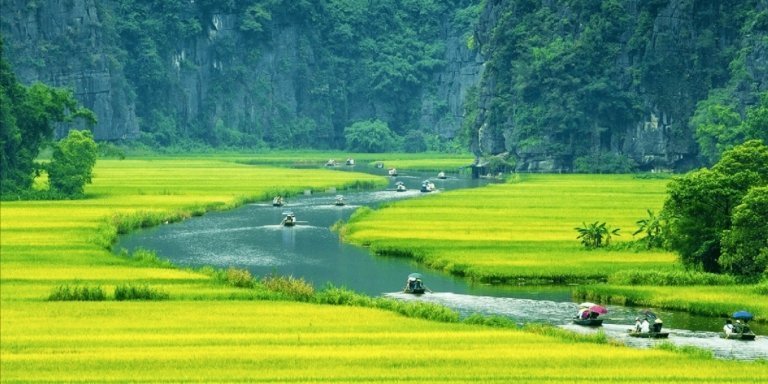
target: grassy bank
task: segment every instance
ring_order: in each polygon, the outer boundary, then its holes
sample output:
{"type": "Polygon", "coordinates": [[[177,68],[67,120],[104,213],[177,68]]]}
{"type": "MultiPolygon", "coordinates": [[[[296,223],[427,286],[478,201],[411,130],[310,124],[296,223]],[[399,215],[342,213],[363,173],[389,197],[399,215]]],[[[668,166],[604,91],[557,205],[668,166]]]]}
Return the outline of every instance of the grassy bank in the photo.
{"type": "MultiPolygon", "coordinates": [[[[454,191],[396,203],[376,211],[360,211],[341,231],[347,241],[368,246],[377,253],[401,257],[411,257],[432,267],[483,282],[514,284],[547,283],[573,283],[592,284],[629,271],[643,271],[662,277],[679,275],[683,272],[673,253],[657,250],[651,251],[622,246],[635,239],[631,235],[637,228],[636,221],[647,217],[647,208],[659,212],[666,195],[666,178],[637,178],[630,175],[523,175],[512,178],[506,183],[475,190],[454,191]],[[620,237],[614,237],[614,245],[605,249],[585,249],[576,238],[575,227],[597,221],[606,222],[614,228],[621,228],[620,237]]],[[[768,301],[759,286],[738,286],[720,281],[708,282],[706,286],[695,280],[692,286],[676,286],[604,284],[582,287],[576,291],[577,296],[606,303],[629,304],[680,309],[702,314],[723,316],[743,308],[752,310],[760,322],[768,319],[768,301]]]]}
{"type": "Polygon", "coordinates": [[[265,294],[262,286],[251,287],[233,273],[223,282],[218,272],[177,270],[147,256],[119,257],[103,247],[123,224],[125,229],[180,219],[212,209],[222,209],[248,201],[268,198],[278,189],[285,192],[329,188],[381,179],[366,175],[320,170],[293,170],[239,165],[232,162],[201,159],[155,159],[149,160],[99,161],[86,200],[50,202],[0,202],[0,381],[5,382],[374,382],[572,382],[660,380],[667,382],[768,382],[767,364],[716,361],[707,356],[664,349],[639,350],[547,332],[490,327],[442,320],[438,322],[408,317],[422,308],[389,308],[389,304],[376,302],[373,308],[357,307],[345,293],[317,293],[317,301],[336,305],[282,301],[265,294]],[[48,301],[53,292],[65,295],[83,291],[88,287],[86,296],[98,300],[97,288],[105,293],[101,301],[48,301]],[[146,299],[118,301],[118,292],[126,295],[146,299]]]}

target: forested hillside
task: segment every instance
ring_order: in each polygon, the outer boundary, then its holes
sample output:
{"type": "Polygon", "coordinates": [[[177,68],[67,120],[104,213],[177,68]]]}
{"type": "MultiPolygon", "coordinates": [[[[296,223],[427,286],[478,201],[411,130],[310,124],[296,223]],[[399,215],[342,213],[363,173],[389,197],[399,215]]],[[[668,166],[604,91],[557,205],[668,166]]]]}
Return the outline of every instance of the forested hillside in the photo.
{"type": "Polygon", "coordinates": [[[466,88],[478,81],[480,63],[464,44],[481,9],[470,0],[386,0],[371,2],[364,0],[323,1],[267,0],[227,1],[199,0],[52,0],[48,1],[2,0],[2,28],[8,56],[23,81],[39,80],[54,86],[74,86],[77,96],[100,117],[95,137],[102,139],[136,139],[152,145],[169,146],[192,140],[216,146],[250,146],[267,145],[279,148],[336,148],[344,146],[343,129],[355,122],[372,119],[382,120],[397,134],[404,137],[410,131],[419,131],[438,142],[453,137],[461,122],[461,101],[466,88]]]}
{"type": "Polygon", "coordinates": [[[131,141],[159,147],[186,147],[195,143],[217,147],[346,148],[345,129],[354,125],[392,130],[394,140],[385,147],[410,151],[472,149],[481,159],[499,155],[493,162],[522,171],[619,172],[640,169],[686,169],[715,162],[723,150],[750,138],[768,139],[761,117],[768,104],[759,97],[768,90],[768,0],[552,0],[246,0],[242,1],[188,0],[0,0],[5,55],[22,83],[38,80],[55,87],[73,87],[76,98],[99,117],[94,136],[101,140],[131,141]]]}
{"type": "Polygon", "coordinates": [[[753,132],[734,133],[751,110],[759,103],[759,94],[768,90],[768,0],[663,0],[641,1],[615,0],[570,0],[550,1],[490,0],[480,20],[476,40],[487,62],[479,93],[472,107],[475,152],[486,154],[509,152],[518,169],[552,171],[623,171],[638,167],[647,169],[670,168],[680,170],[716,161],[723,149],[751,137],[768,139],[768,124],[753,132]],[[698,129],[707,124],[718,126],[715,130],[698,129]],[[723,112],[727,110],[728,122],[723,122],[723,112]]]}

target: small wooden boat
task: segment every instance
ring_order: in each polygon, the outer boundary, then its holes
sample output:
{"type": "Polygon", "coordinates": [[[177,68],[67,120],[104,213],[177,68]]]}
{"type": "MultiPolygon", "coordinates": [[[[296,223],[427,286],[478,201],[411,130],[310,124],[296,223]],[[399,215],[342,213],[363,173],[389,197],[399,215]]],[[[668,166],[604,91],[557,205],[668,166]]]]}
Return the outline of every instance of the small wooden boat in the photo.
{"type": "Polygon", "coordinates": [[[284,199],[280,196],[277,196],[273,198],[272,205],[275,206],[283,206],[285,202],[284,203],[284,199]]]}
{"type": "Polygon", "coordinates": [[[339,206],[343,206],[346,204],[343,196],[341,195],[337,195],[335,199],[334,205],[339,206]]]}
{"type": "Polygon", "coordinates": [[[668,332],[639,332],[632,330],[629,331],[629,336],[633,337],[642,338],[668,338],[669,334],[668,332]]]}
{"type": "Polygon", "coordinates": [[[433,192],[435,189],[435,184],[428,180],[425,180],[422,184],[420,191],[423,192],[433,192]]]}
{"type": "Polygon", "coordinates": [[[295,226],[297,222],[296,219],[295,215],[293,213],[289,212],[290,213],[286,213],[281,223],[283,226],[290,227],[295,226]]]}
{"type": "Polygon", "coordinates": [[[422,280],[422,275],[418,273],[412,273],[408,275],[403,292],[413,294],[421,294],[425,293],[426,289],[427,289],[422,280]]]}
{"type": "Polygon", "coordinates": [[[337,163],[334,159],[330,159],[325,163],[326,167],[334,167],[338,164],[337,163]]]}
{"type": "Polygon", "coordinates": [[[445,179],[447,178],[446,174],[442,171],[440,171],[437,176],[438,179],[445,179]]]}
{"type": "Polygon", "coordinates": [[[756,338],[756,334],[752,333],[753,332],[745,333],[735,333],[735,332],[728,335],[724,334],[726,333],[721,333],[720,336],[721,338],[737,340],[747,340],[745,341],[753,340],[756,338]]]}
{"type": "Polygon", "coordinates": [[[347,159],[345,164],[348,166],[354,166],[355,164],[355,160],[351,158],[349,158],[347,159]]]}
{"type": "Polygon", "coordinates": [[[574,324],[585,326],[602,326],[603,320],[604,319],[597,319],[593,318],[583,319],[576,318],[572,320],[574,324]]]}
{"type": "Polygon", "coordinates": [[[388,170],[388,175],[391,176],[397,176],[398,174],[397,170],[394,168],[392,168],[388,170]]]}
{"type": "Polygon", "coordinates": [[[403,182],[398,182],[395,184],[395,188],[396,192],[403,192],[407,191],[407,187],[405,186],[403,182]]]}

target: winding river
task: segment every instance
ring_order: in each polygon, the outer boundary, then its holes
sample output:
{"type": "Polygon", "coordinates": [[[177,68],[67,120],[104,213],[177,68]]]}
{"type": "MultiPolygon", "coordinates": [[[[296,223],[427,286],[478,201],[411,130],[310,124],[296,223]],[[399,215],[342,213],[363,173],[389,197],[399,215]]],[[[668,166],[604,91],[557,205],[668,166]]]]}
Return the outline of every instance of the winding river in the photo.
{"type": "MultiPolygon", "coordinates": [[[[403,300],[420,300],[438,303],[454,309],[464,316],[473,313],[492,314],[506,316],[521,324],[532,322],[548,323],[578,332],[597,332],[594,328],[572,325],[569,320],[578,310],[568,287],[533,286],[507,287],[476,284],[439,272],[428,270],[408,259],[374,256],[364,248],[343,243],[329,228],[339,220],[346,220],[356,208],[363,206],[375,207],[381,203],[408,198],[424,198],[431,194],[453,189],[479,187],[492,181],[451,174],[445,179],[436,179],[435,175],[416,172],[403,172],[392,178],[387,189],[375,191],[335,190],[289,197],[283,207],[275,207],[269,202],[251,204],[229,211],[211,213],[178,223],[137,231],[121,237],[114,249],[131,251],[138,248],[154,249],[159,256],[180,266],[197,267],[208,265],[221,268],[234,267],[248,269],[255,276],[274,274],[302,277],[317,287],[330,283],[373,296],[383,295],[403,300]],[[423,274],[427,285],[433,292],[418,296],[403,294],[401,290],[408,274],[417,271],[423,274]],[[286,212],[294,212],[299,223],[293,227],[285,227],[280,224],[286,212]],[[423,193],[418,190],[424,179],[430,179],[438,189],[434,192],[423,193]],[[344,194],[346,206],[333,205],[337,194],[344,194]],[[404,192],[395,192],[395,184],[398,180],[409,188],[404,192]]],[[[711,349],[717,357],[741,359],[768,359],[768,336],[759,336],[755,341],[747,342],[720,339],[718,335],[723,320],[666,310],[654,310],[665,320],[665,330],[670,332],[669,342],[711,349]]],[[[628,337],[626,333],[639,309],[608,305],[609,312],[602,328],[609,337],[624,340],[626,344],[643,348],[661,341],[628,337]]],[[[385,174],[386,170],[355,166],[356,170],[385,174]]],[[[756,324],[752,328],[760,335],[765,335],[768,327],[756,324]]]]}

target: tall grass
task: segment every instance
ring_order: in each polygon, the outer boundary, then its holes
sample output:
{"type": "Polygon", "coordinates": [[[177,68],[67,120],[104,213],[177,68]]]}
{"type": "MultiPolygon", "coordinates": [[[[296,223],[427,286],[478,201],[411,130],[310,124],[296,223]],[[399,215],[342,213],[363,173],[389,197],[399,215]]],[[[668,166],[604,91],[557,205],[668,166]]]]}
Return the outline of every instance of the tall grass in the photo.
{"type": "Polygon", "coordinates": [[[152,287],[147,284],[133,284],[129,283],[119,285],[115,288],[114,297],[116,301],[137,300],[164,300],[169,299],[170,295],[168,293],[156,288],[152,287]]]}
{"type": "Polygon", "coordinates": [[[104,289],[100,286],[76,285],[63,284],[55,287],[48,297],[48,301],[101,301],[106,300],[106,295],[104,289]]]}

